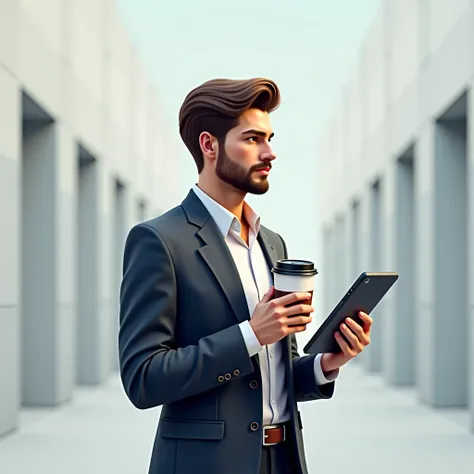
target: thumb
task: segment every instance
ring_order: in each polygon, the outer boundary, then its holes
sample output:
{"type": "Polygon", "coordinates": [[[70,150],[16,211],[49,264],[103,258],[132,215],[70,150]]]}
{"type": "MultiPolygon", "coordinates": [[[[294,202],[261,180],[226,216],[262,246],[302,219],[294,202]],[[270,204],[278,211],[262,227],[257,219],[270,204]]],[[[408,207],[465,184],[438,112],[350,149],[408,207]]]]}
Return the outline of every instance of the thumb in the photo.
{"type": "Polygon", "coordinates": [[[263,296],[262,301],[263,303],[267,303],[273,299],[274,295],[274,287],[272,286],[271,285],[267,293],[263,296]]]}

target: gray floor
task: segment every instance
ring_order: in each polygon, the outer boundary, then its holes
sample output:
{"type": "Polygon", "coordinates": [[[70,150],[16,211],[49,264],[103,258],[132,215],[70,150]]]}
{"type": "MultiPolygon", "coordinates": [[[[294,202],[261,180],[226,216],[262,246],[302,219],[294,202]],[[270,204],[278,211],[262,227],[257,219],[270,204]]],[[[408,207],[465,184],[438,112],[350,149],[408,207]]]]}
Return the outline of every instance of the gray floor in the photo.
{"type": "MultiPolygon", "coordinates": [[[[460,411],[435,412],[416,403],[410,391],[389,389],[376,377],[367,376],[355,365],[344,369],[338,384],[336,396],[333,400],[302,405],[303,423],[309,463],[311,473],[333,473],[390,474],[395,473],[466,474],[474,472],[474,434],[469,434],[467,413],[460,411]]],[[[99,390],[81,389],[71,404],[60,409],[25,411],[22,416],[22,426],[19,431],[0,440],[0,474],[46,473],[51,474],[146,474],[158,410],[144,412],[134,409],[125,398],[118,379],[99,390]]]]}

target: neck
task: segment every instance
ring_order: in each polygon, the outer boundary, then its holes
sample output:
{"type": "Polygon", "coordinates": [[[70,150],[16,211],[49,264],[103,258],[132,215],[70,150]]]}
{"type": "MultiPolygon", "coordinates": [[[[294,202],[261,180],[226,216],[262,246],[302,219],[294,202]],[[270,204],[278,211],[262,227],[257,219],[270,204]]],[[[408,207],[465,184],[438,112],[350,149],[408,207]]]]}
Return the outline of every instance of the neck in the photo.
{"type": "Polygon", "coordinates": [[[205,175],[200,175],[197,185],[201,190],[238,218],[241,223],[243,220],[243,208],[245,193],[236,189],[230,185],[220,180],[208,180],[205,175]]]}

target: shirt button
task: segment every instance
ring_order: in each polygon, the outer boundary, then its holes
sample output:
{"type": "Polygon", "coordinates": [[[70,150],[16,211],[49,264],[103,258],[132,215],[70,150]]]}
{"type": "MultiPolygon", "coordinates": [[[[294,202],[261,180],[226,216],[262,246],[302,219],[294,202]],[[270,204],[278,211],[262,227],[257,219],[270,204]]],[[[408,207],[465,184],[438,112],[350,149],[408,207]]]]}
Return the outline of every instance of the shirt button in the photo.
{"type": "Polygon", "coordinates": [[[255,389],[258,387],[258,382],[256,380],[252,380],[250,383],[250,388],[255,389]]]}
{"type": "Polygon", "coordinates": [[[256,422],[252,422],[250,425],[250,427],[251,431],[255,431],[254,432],[258,430],[259,428],[259,424],[256,422]]]}

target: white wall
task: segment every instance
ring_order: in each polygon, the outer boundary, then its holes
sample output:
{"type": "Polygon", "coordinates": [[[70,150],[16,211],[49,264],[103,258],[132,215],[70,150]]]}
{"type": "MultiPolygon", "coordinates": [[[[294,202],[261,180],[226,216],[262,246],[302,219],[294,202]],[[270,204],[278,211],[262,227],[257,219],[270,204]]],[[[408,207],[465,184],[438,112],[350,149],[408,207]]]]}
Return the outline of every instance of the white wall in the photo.
{"type": "Polygon", "coordinates": [[[138,206],[143,201],[146,205],[146,219],[164,212],[181,198],[169,183],[180,173],[173,155],[174,144],[167,139],[164,116],[151,80],[119,17],[113,0],[1,0],[0,5],[0,215],[2,220],[0,274],[0,377],[3,381],[0,408],[0,435],[17,427],[21,405],[56,405],[72,399],[77,383],[100,384],[117,369],[116,352],[119,252],[127,231],[141,216],[138,206]],[[27,117],[29,129],[35,116],[23,114],[23,96],[35,103],[35,113],[47,118],[41,125],[41,132],[24,142],[22,117],[27,117]],[[79,180],[79,143],[95,163],[92,178],[79,180]],[[79,277],[80,239],[87,235],[90,259],[82,266],[82,281],[79,277]],[[115,184],[117,179],[125,188],[120,217],[116,215],[115,184]],[[84,205],[79,209],[79,196],[84,205]],[[118,230],[117,219],[123,224],[118,230]]]}
{"type": "MultiPolygon", "coordinates": [[[[472,126],[472,99],[474,75],[474,4],[471,0],[437,1],[384,0],[331,117],[319,148],[320,166],[321,231],[334,229],[336,216],[349,215],[353,200],[361,199],[362,209],[371,209],[369,187],[380,177],[383,188],[380,218],[383,223],[381,259],[376,268],[368,268],[372,232],[370,211],[360,213],[363,239],[357,252],[361,255],[359,272],[366,270],[407,270],[411,289],[404,283],[394,288],[373,315],[382,329],[373,333],[377,340],[363,356],[367,369],[379,373],[390,383],[415,385],[419,399],[437,406],[458,406],[468,410],[474,427],[474,365],[466,366],[466,360],[472,359],[474,327],[474,250],[472,190],[474,186],[474,155],[469,144],[474,138],[472,126]],[[406,177],[402,187],[398,160],[412,145],[413,151],[414,174],[406,177]],[[452,288],[448,274],[456,271],[460,276],[456,276],[456,316],[446,313],[449,295],[445,288],[452,288]],[[450,188],[452,193],[464,189],[465,193],[457,193],[458,205],[448,213],[439,202],[450,188]],[[397,310],[412,307],[400,300],[402,296],[413,295],[414,303],[411,314],[398,317],[397,310]],[[408,237],[403,235],[402,224],[410,214],[405,192],[412,201],[414,221],[407,226],[408,237]],[[414,265],[407,259],[397,236],[403,236],[414,265]],[[415,333],[413,337],[403,338],[404,320],[415,333]],[[438,119],[448,120],[450,124],[448,136],[444,128],[436,125],[438,119]],[[446,170],[452,170],[454,158],[461,167],[446,178],[446,170]],[[463,235],[457,237],[442,231],[446,226],[463,235]],[[380,364],[373,364],[373,359],[382,353],[384,358],[380,364]],[[400,356],[404,345],[412,360],[400,356]],[[467,140],[460,131],[467,120],[467,140]],[[466,334],[452,329],[459,324],[466,334]],[[405,187],[413,181],[413,192],[405,187]],[[449,389],[442,388],[449,379],[449,389]],[[472,381],[466,389],[466,380],[472,381]],[[442,354],[452,354],[446,359],[442,354]]],[[[336,280],[331,273],[341,264],[325,257],[326,273],[330,276],[324,292],[332,297],[336,280]]],[[[324,254],[335,255],[333,242],[321,249],[324,254]]]]}

